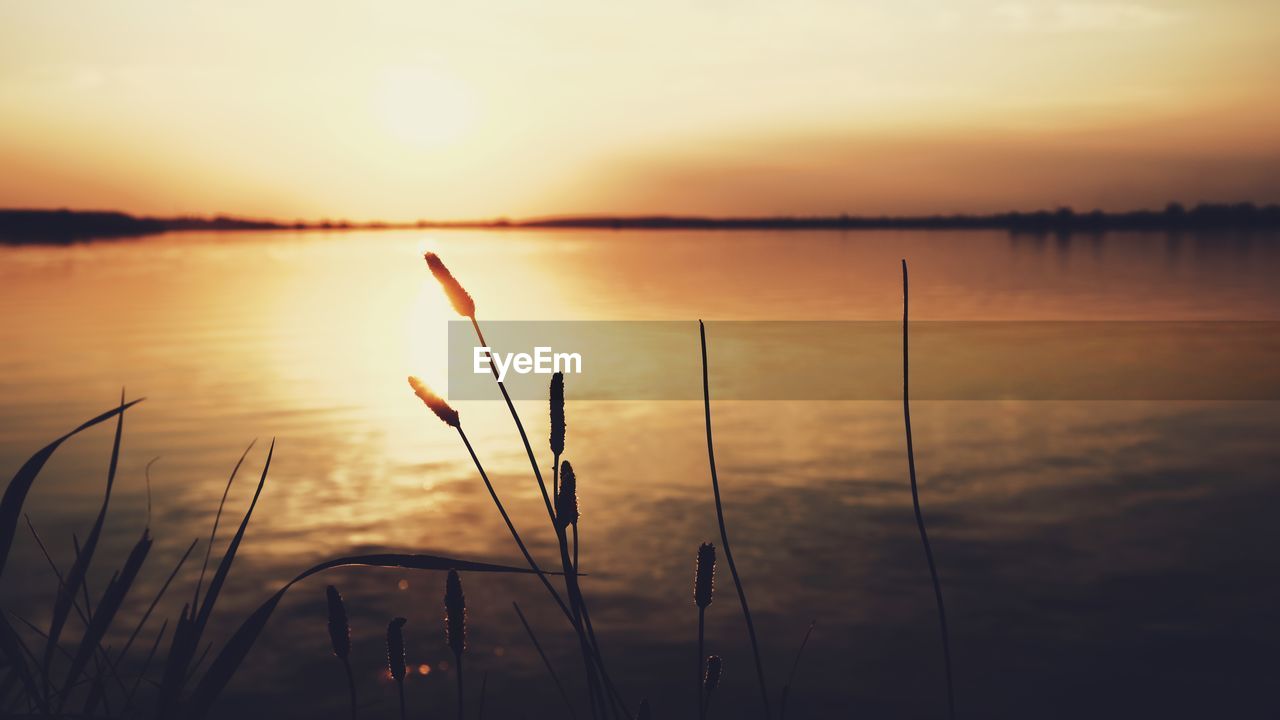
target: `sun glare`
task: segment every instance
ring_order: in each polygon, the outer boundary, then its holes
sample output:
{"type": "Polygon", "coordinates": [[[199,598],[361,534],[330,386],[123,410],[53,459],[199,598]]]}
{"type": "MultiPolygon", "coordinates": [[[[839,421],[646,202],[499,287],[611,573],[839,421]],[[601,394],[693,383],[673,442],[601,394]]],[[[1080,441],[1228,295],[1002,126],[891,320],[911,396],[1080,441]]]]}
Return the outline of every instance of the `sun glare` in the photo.
{"type": "Polygon", "coordinates": [[[418,149],[433,150],[447,147],[459,140],[471,124],[473,108],[471,94],[463,84],[454,77],[434,69],[422,67],[397,67],[382,70],[376,87],[377,97],[376,107],[380,110],[382,126],[392,138],[398,142],[418,149]]]}

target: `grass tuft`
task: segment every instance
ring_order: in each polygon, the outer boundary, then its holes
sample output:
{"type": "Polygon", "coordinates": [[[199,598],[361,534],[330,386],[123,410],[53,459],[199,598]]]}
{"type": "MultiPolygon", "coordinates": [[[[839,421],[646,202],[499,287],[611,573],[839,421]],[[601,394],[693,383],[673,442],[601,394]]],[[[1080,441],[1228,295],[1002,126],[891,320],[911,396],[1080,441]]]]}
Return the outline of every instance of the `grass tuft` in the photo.
{"type": "Polygon", "coordinates": [[[404,681],[406,673],[405,648],[403,633],[403,627],[407,621],[404,617],[398,617],[389,622],[386,635],[388,671],[396,683],[398,692],[400,714],[401,720],[406,720],[406,711],[404,693],[404,681]]]}
{"type": "Polygon", "coordinates": [[[464,703],[463,658],[466,647],[466,606],[460,578],[456,570],[449,570],[446,581],[446,590],[444,598],[445,614],[446,642],[455,657],[457,685],[457,711],[459,720],[465,717],[464,703]]]}
{"type": "Polygon", "coordinates": [[[348,684],[350,703],[350,713],[353,720],[357,717],[357,693],[349,657],[351,638],[351,629],[342,596],[335,586],[329,585],[326,590],[328,617],[328,631],[334,655],[341,661],[348,684]]]}

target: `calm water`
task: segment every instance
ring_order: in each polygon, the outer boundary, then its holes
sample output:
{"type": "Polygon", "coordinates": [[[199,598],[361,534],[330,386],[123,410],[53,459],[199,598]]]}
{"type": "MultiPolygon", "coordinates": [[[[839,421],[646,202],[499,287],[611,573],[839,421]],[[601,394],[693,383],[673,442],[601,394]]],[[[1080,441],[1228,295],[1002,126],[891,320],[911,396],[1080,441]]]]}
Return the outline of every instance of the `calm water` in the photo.
{"type": "MultiPolygon", "coordinates": [[[[912,262],[913,317],[921,319],[1059,319],[1280,320],[1280,237],[1114,234],[1098,238],[1012,238],[1004,233],[398,232],[192,234],[62,247],[0,247],[0,467],[10,474],[39,446],[114,403],[122,387],[148,400],[128,413],[118,488],[93,589],[100,590],[146,521],[143,467],[152,459],[154,549],[138,606],[194,537],[207,535],[227,474],[247,443],[259,438],[229,502],[236,514],[246,506],[272,436],[278,440],[271,473],[217,616],[218,639],[295,572],[327,557],[374,549],[436,553],[518,564],[518,555],[454,434],[429,415],[404,385],[411,372],[443,388],[447,306],[419,259],[423,249],[438,251],[477,299],[482,319],[891,320],[900,312],[899,257],[912,262]]],[[[1274,717],[1280,710],[1273,688],[1280,674],[1279,447],[1280,408],[1272,402],[917,402],[913,416],[922,491],[950,611],[959,706],[964,717],[1274,717]]],[[[911,511],[899,405],[891,402],[726,402],[716,405],[717,453],[735,551],[752,602],[775,695],[810,619],[818,623],[796,681],[791,717],[941,717],[943,680],[933,598],[911,511]]],[[[690,597],[696,544],[716,538],[699,402],[570,402],[568,456],[578,470],[583,517],[582,560],[600,641],[627,698],[651,697],[658,717],[691,717],[695,616],[690,597]]],[[[408,683],[411,710],[448,717],[453,689],[441,619],[442,576],[386,570],[341,570],[292,590],[219,708],[224,717],[267,709],[281,717],[345,717],[342,669],[327,651],[323,586],[330,581],[344,590],[354,627],[354,662],[368,716],[393,717],[395,690],[381,675],[386,621],[405,615],[410,664],[430,667],[408,683]]],[[[540,587],[527,578],[468,576],[472,693],[488,673],[487,717],[556,717],[561,707],[509,604],[521,602],[560,672],[579,693],[573,638],[540,587]]],[[[70,565],[72,531],[84,537],[101,496],[111,431],[100,427],[64,446],[47,467],[26,508],[61,565],[70,565]]],[[[513,426],[500,403],[458,403],[477,449],[536,554],[551,561],[555,545],[513,426]]],[[[714,709],[720,717],[749,717],[757,701],[741,617],[724,571],[708,623],[708,649],[725,657],[726,675],[714,709]]],[[[5,606],[40,624],[55,581],[24,528],[2,588],[5,606]]],[[[547,465],[545,405],[528,401],[519,410],[547,465]]],[[[193,586],[198,563],[187,566],[165,610],[172,618],[193,586]]]]}

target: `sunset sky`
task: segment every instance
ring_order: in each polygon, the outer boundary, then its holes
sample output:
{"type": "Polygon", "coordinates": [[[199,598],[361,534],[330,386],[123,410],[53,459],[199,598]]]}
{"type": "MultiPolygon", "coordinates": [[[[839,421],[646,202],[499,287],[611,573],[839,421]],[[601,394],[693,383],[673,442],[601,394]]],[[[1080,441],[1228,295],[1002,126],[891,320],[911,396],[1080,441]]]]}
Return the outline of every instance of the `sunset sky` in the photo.
{"type": "Polygon", "coordinates": [[[369,3],[251,2],[5,3],[0,32],[0,206],[98,208],[154,214],[225,212],[253,216],[408,220],[585,213],[817,214],[987,211],[1062,205],[1114,209],[1206,200],[1280,201],[1280,3],[1267,0],[1190,0],[1081,2],[981,0],[871,0],[600,3],[593,0],[469,3],[410,0],[369,3]]]}

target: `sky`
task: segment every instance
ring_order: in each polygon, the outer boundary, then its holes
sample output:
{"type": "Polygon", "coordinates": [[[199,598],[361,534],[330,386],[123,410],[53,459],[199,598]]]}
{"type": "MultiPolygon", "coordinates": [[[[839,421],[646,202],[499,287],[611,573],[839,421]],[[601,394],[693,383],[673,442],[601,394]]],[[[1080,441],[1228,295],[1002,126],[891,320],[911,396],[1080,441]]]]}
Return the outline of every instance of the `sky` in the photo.
{"type": "Polygon", "coordinates": [[[1272,0],[1172,0],[1083,2],[979,0],[709,0],[600,3],[596,0],[305,2],[132,2],[75,4],[0,0],[0,206],[117,209],[144,214],[231,214],[273,218],[456,219],[591,213],[687,213],[734,215],[983,212],[1071,205],[1078,209],[1160,207],[1170,201],[1280,201],[1280,6],[1272,0]]]}

